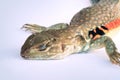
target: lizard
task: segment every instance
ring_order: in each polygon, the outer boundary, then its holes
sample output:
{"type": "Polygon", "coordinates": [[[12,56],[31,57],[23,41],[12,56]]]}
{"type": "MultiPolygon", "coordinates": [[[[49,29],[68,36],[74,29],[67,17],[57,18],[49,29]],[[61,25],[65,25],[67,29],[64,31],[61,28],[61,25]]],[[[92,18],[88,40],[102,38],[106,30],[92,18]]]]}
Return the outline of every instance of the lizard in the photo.
{"type": "Polygon", "coordinates": [[[90,6],[81,10],[74,15],[69,24],[67,23],[61,23],[55,24],[49,27],[40,26],[36,24],[24,24],[23,27],[24,28],[27,30],[32,32],[32,35],[29,36],[23,45],[21,49],[21,55],[24,59],[37,60],[51,60],[62,59],[72,54],[78,53],[89,52],[90,50],[94,50],[102,48],[105,48],[107,54],[111,62],[114,64],[120,65],[120,54],[117,50],[116,46],[112,39],[108,34],[113,31],[115,30],[119,30],[120,26],[120,9],[119,4],[120,6],[120,0],[91,0],[93,4],[90,6]]]}

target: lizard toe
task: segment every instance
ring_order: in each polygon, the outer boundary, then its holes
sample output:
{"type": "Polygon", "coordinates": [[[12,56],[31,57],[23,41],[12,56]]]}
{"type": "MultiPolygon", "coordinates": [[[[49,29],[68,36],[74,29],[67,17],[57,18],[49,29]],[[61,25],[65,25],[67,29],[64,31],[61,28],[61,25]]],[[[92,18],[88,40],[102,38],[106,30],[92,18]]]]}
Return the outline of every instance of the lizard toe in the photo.
{"type": "Polygon", "coordinates": [[[114,53],[114,54],[110,56],[110,60],[113,64],[120,65],[120,54],[117,52],[114,53]]]}

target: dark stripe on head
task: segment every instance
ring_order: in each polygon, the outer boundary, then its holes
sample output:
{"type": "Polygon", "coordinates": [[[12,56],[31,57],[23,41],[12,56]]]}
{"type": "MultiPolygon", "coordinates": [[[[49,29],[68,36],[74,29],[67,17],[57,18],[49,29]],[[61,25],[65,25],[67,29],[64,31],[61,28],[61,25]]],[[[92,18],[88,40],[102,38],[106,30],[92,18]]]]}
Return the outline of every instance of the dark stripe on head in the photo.
{"type": "Polygon", "coordinates": [[[102,26],[100,27],[106,30],[107,30],[109,29],[104,26],[102,26]]]}

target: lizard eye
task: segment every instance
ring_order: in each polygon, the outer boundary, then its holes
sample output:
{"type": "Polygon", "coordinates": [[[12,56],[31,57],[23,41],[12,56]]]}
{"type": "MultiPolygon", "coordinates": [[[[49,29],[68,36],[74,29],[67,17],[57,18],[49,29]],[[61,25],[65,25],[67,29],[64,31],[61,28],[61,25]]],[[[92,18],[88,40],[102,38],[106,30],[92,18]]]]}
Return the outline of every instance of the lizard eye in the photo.
{"type": "Polygon", "coordinates": [[[47,49],[52,43],[52,42],[56,41],[56,39],[52,39],[51,42],[46,43],[39,45],[38,49],[39,47],[39,51],[43,51],[47,49]]]}
{"type": "Polygon", "coordinates": [[[42,51],[46,49],[47,48],[46,44],[42,44],[39,46],[39,50],[42,51]]]}

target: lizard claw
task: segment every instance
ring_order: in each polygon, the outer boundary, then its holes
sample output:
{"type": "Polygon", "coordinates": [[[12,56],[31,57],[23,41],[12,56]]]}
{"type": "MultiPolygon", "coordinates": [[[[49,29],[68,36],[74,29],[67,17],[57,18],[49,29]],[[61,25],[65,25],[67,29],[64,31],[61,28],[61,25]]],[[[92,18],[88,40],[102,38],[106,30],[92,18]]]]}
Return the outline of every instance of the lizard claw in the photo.
{"type": "Polygon", "coordinates": [[[22,28],[20,29],[23,29],[24,27],[25,31],[29,31],[33,33],[41,32],[47,29],[45,27],[34,24],[24,24],[22,28]]]}
{"type": "Polygon", "coordinates": [[[110,60],[112,63],[120,66],[120,54],[117,52],[113,53],[115,54],[110,55],[110,60]]]}

